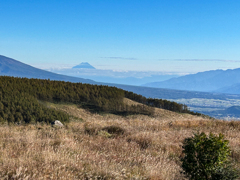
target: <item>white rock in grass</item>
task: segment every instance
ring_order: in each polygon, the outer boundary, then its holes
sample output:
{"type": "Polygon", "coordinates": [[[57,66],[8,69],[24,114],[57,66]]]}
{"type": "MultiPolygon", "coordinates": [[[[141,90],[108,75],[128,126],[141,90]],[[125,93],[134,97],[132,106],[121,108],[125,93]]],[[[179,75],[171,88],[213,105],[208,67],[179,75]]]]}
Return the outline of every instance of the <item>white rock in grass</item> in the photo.
{"type": "Polygon", "coordinates": [[[55,120],[52,124],[53,126],[64,127],[64,126],[59,120],[55,120]]]}

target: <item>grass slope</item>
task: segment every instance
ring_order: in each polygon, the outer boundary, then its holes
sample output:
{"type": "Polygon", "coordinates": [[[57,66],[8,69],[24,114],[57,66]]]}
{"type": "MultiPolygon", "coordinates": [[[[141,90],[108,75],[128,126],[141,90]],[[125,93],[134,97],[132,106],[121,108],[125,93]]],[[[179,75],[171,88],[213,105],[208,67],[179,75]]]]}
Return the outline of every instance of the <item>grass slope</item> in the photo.
{"type": "MultiPolygon", "coordinates": [[[[69,105],[48,103],[49,107],[66,112],[71,118],[71,122],[66,124],[65,128],[58,129],[45,125],[9,126],[0,126],[0,177],[7,179],[95,179],[162,179],[166,180],[175,179],[184,179],[180,173],[180,157],[182,157],[182,142],[184,138],[192,136],[194,131],[200,131],[217,133],[223,133],[225,138],[229,140],[232,151],[232,157],[236,167],[240,168],[240,122],[230,122],[208,119],[198,116],[193,116],[189,114],[182,114],[156,108],[154,116],[139,115],[121,116],[110,114],[93,114],[86,110],[77,107],[77,105],[69,105]]],[[[130,104],[135,103],[130,100],[126,99],[124,101],[130,104]]]]}

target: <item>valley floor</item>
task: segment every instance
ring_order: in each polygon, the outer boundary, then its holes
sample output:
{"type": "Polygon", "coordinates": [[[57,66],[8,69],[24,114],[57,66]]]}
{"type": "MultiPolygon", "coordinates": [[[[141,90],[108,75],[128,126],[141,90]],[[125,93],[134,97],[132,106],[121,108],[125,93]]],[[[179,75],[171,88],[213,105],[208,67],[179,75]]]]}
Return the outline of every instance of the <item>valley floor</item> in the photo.
{"type": "Polygon", "coordinates": [[[225,135],[225,139],[229,139],[232,152],[232,157],[236,167],[240,168],[240,122],[231,122],[208,119],[187,114],[180,114],[160,109],[156,109],[155,115],[152,117],[141,115],[133,115],[125,117],[108,114],[93,114],[74,105],[61,105],[49,104],[49,107],[60,109],[68,113],[72,116],[72,121],[63,128],[56,128],[46,125],[28,125],[12,126],[4,125],[0,126],[0,176],[4,179],[157,179],[171,180],[176,179],[184,179],[180,172],[180,159],[182,156],[182,143],[185,138],[193,136],[193,132],[202,131],[207,133],[212,132],[216,134],[221,133],[225,135]]]}

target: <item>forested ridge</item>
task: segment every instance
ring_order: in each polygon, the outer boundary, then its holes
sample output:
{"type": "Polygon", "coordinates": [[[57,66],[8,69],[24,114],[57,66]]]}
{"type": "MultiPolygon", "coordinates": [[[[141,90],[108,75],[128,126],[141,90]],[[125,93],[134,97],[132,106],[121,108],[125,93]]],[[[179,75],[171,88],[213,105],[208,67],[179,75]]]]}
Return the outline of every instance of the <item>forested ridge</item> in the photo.
{"type": "Polygon", "coordinates": [[[119,114],[140,114],[153,115],[154,109],[151,107],[157,107],[173,111],[191,113],[185,105],[180,104],[164,100],[146,98],[140,95],[139,95],[113,87],[77,83],[73,83],[61,81],[55,81],[23,78],[19,78],[4,76],[0,76],[0,122],[6,122],[19,123],[23,122],[27,123],[34,122],[45,122],[49,123],[57,119],[63,121],[68,121],[70,116],[60,111],[49,108],[39,101],[44,101],[56,103],[71,103],[76,104],[83,108],[98,112],[107,112],[119,114]],[[138,105],[130,106],[123,103],[123,98],[126,97],[149,106],[138,105]]]}

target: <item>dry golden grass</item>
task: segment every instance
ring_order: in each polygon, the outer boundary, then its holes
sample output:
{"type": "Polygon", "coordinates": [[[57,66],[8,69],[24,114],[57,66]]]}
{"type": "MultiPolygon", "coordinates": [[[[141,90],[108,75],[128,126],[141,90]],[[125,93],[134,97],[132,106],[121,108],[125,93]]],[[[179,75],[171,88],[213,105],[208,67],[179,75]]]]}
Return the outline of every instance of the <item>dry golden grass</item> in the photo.
{"type": "Polygon", "coordinates": [[[200,131],[217,133],[223,133],[230,142],[233,157],[236,166],[240,167],[240,122],[229,122],[217,120],[211,120],[184,114],[180,114],[158,109],[156,109],[156,115],[152,117],[141,115],[135,115],[124,117],[108,114],[102,115],[90,113],[73,105],[56,105],[50,104],[50,106],[60,109],[76,117],[68,124],[63,128],[56,128],[46,125],[9,126],[5,125],[0,126],[0,176],[3,179],[142,179],[163,180],[184,179],[181,174],[180,161],[182,154],[182,142],[184,138],[192,136],[193,132],[200,131]]]}

